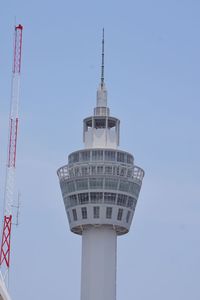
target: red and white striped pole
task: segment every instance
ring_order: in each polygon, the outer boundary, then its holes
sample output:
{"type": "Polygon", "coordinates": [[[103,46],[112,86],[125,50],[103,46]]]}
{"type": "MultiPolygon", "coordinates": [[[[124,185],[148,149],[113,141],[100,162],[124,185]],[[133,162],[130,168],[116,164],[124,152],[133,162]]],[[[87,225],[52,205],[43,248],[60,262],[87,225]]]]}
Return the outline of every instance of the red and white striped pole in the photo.
{"type": "Polygon", "coordinates": [[[20,25],[15,26],[14,49],[14,54],[12,74],[11,99],[10,111],[9,122],[9,129],[8,152],[7,157],[6,176],[4,196],[4,216],[3,225],[1,246],[0,251],[0,267],[4,266],[4,270],[8,271],[10,264],[11,237],[12,219],[12,209],[14,197],[15,174],[16,164],[17,137],[18,131],[18,126],[19,120],[18,115],[20,84],[21,58],[22,48],[22,36],[23,26],[19,24],[20,25]]]}

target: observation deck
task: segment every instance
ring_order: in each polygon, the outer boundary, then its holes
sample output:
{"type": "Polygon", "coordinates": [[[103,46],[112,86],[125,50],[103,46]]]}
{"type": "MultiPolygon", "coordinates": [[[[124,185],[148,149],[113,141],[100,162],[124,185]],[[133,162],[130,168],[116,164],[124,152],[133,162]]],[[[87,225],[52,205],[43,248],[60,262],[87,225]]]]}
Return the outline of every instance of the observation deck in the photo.
{"type": "Polygon", "coordinates": [[[71,231],[81,235],[84,229],[90,226],[96,227],[103,226],[113,227],[118,236],[128,232],[131,224],[143,179],[144,175],[144,171],[140,168],[134,165],[134,157],[129,153],[124,151],[112,149],[93,148],[81,150],[71,153],[68,157],[68,164],[58,169],[57,173],[59,178],[66,211],[71,231]]]}

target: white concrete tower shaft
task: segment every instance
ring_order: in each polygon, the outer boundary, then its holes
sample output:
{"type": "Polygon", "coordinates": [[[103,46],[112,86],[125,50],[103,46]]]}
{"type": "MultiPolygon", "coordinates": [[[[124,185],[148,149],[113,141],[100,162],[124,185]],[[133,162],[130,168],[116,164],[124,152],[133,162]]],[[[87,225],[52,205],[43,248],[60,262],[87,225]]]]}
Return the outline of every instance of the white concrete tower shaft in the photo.
{"type": "Polygon", "coordinates": [[[93,116],[87,118],[83,120],[83,141],[85,145],[84,149],[73,152],[68,156],[68,164],[60,168],[57,173],[60,181],[60,185],[71,232],[82,235],[82,255],[81,278],[81,300],[116,300],[116,280],[117,236],[125,234],[129,231],[131,224],[143,179],[144,171],[140,168],[134,165],[134,158],[132,154],[118,149],[120,121],[116,117],[111,117],[107,105],[107,92],[104,81],[104,33],[103,31],[102,50],[101,81],[97,93],[97,98],[96,105],[93,116]]]}
{"type": "Polygon", "coordinates": [[[103,226],[99,228],[91,227],[84,230],[82,236],[82,255],[81,278],[81,300],[116,300],[116,265],[117,243],[117,235],[114,229],[109,227],[103,226]]]}
{"type": "MultiPolygon", "coordinates": [[[[85,228],[82,233],[82,255],[81,278],[81,300],[116,300],[116,266],[117,244],[117,235],[115,229],[112,227],[104,225],[100,227],[91,227],[85,228]]],[[[104,80],[104,30],[103,28],[102,46],[101,81],[97,93],[96,107],[94,110],[93,127],[90,134],[86,136],[85,145],[87,147],[89,143],[88,138],[91,138],[92,142],[90,145],[91,148],[101,147],[106,148],[107,145],[113,148],[117,148],[118,144],[118,138],[116,138],[116,130],[111,138],[110,129],[108,126],[109,110],[107,106],[107,92],[104,80]],[[94,126],[98,121],[102,122],[102,126],[94,126]],[[103,119],[106,122],[103,124],[103,119]],[[97,116],[97,119],[94,117],[97,116]]]]}

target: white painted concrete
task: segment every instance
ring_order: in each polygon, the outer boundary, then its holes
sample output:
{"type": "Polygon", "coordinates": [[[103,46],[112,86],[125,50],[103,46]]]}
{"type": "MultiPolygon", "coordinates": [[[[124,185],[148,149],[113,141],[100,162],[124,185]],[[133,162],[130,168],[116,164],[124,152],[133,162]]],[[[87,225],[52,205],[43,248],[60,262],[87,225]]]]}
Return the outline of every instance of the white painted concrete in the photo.
{"type": "Polygon", "coordinates": [[[104,82],[103,86],[102,88],[100,83],[98,90],[97,91],[97,107],[107,107],[107,92],[106,87],[104,82]]]}
{"type": "Polygon", "coordinates": [[[118,145],[118,135],[116,131],[112,129],[106,128],[108,129],[99,129],[91,128],[86,132],[85,133],[85,147],[86,149],[91,148],[100,148],[113,149],[117,149],[118,145]]]}
{"type": "Polygon", "coordinates": [[[82,259],[81,282],[81,300],[116,300],[116,264],[117,242],[117,237],[116,232],[112,229],[105,226],[95,227],[91,226],[83,231],[82,238],[82,259]]]}

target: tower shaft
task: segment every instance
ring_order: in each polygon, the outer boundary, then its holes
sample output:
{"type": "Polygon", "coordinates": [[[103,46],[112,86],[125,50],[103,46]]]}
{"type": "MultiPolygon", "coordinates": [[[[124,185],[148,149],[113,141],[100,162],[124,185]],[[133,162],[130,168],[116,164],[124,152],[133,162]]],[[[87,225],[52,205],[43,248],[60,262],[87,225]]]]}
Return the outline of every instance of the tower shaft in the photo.
{"type": "Polygon", "coordinates": [[[116,262],[117,240],[117,235],[115,231],[111,228],[105,226],[99,227],[90,227],[84,230],[82,236],[82,259],[81,282],[81,300],[116,300],[116,262]]]}

